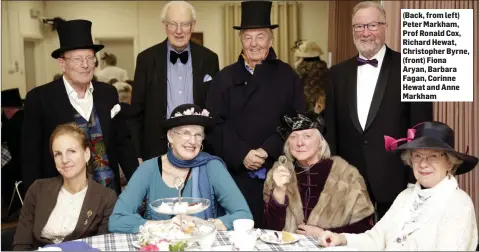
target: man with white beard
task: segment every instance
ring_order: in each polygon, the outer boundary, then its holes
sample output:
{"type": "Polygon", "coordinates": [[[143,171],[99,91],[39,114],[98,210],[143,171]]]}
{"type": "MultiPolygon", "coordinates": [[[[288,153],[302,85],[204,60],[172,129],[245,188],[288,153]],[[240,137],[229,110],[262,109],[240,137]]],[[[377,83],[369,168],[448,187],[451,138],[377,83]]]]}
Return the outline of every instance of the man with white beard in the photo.
{"type": "Polygon", "coordinates": [[[408,182],[414,181],[411,170],[403,166],[399,155],[385,151],[384,140],[385,135],[398,139],[420,122],[433,120],[432,103],[428,102],[401,102],[401,54],[385,46],[385,37],[387,26],[385,9],[377,2],[365,1],[357,4],[353,9],[352,28],[354,43],[359,53],[354,57],[330,68],[331,81],[328,85],[326,95],[325,119],[326,125],[326,139],[330,145],[332,154],[340,156],[357,168],[366,181],[370,197],[375,204],[377,220],[383,216],[399,193],[406,188],[408,182]]]}

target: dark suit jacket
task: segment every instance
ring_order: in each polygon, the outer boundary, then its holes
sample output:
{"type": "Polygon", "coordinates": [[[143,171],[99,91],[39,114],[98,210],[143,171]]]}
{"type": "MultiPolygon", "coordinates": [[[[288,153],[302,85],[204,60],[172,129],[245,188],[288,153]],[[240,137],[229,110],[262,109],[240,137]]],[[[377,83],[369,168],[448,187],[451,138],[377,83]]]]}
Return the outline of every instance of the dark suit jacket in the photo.
{"type": "MultiPolygon", "coordinates": [[[[54,161],[50,153],[50,149],[49,142],[51,134],[57,126],[61,124],[74,122],[74,116],[76,112],[70,102],[64,84],[62,77],[50,83],[32,89],[27,95],[25,103],[25,117],[22,132],[22,173],[25,191],[36,179],[54,177],[59,174],[55,166],[54,161]]],[[[128,180],[137,167],[138,163],[131,140],[131,136],[124,117],[120,116],[121,112],[111,119],[111,110],[113,106],[119,103],[117,90],[111,85],[99,82],[93,82],[93,99],[100,122],[109,162],[111,167],[115,173],[115,178],[119,186],[120,179],[119,164],[120,164],[128,180]]],[[[121,188],[117,188],[118,194],[121,188]]]]}
{"type": "MultiPolygon", "coordinates": [[[[167,145],[166,132],[164,132],[162,126],[163,122],[166,118],[167,104],[167,40],[162,42],[145,50],[138,55],[135,73],[133,88],[131,108],[131,123],[134,142],[137,151],[137,155],[145,160],[164,154],[167,150],[167,145]]],[[[219,70],[218,55],[206,48],[190,41],[190,46],[192,58],[193,80],[193,95],[194,103],[203,108],[205,104],[206,97],[211,81],[203,82],[205,74],[209,74],[213,78],[219,70]]]]}
{"type": "MultiPolygon", "coordinates": [[[[36,180],[28,190],[24,200],[24,204],[21,213],[13,243],[13,250],[33,250],[45,245],[53,242],[41,237],[41,233],[47,222],[57,202],[58,195],[63,183],[63,178],[59,176],[54,178],[42,179],[36,180]]],[[[90,179],[88,183],[88,187],[77,224],[73,232],[63,240],[68,241],[108,233],[108,221],[118,197],[115,192],[90,179]],[[91,211],[91,215],[87,216],[89,211],[91,211]]]]}
{"type": "Polygon", "coordinates": [[[398,153],[385,152],[384,141],[384,135],[399,138],[405,137],[408,129],[420,122],[432,120],[433,115],[432,108],[432,103],[407,102],[401,103],[401,54],[387,48],[370,107],[366,125],[363,131],[358,118],[357,109],[357,63],[356,58],[352,58],[331,68],[330,73],[331,82],[327,88],[325,113],[326,131],[326,138],[330,146],[332,153],[342,157],[357,168],[365,179],[370,193],[377,202],[384,203],[392,203],[398,194],[406,187],[407,183],[412,177],[411,168],[405,167],[401,161],[398,153]]]}
{"type": "MultiPolygon", "coordinates": [[[[24,110],[18,110],[10,119],[2,118],[2,124],[1,129],[2,135],[2,142],[6,142],[6,144],[12,157],[12,159],[3,167],[1,172],[2,176],[1,191],[3,208],[7,209],[11,200],[14,189],[15,181],[22,181],[21,172],[21,130],[24,118],[24,110]]],[[[20,202],[15,194],[15,199],[8,215],[21,208],[20,202]]]]}
{"type": "MultiPolygon", "coordinates": [[[[246,69],[241,55],[237,62],[222,69],[214,80],[208,96],[207,107],[214,119],[215,125],[208,137],[216,154],[224,160],[236,181],[240,178],[249,182],[247,171],[242,162],[250,150],[262,148],[269,154],[264,166],[269,169],[282,152],[284,143],[276,130],[283,115],[305,110],[306,106],[301,81],[291,66],[277,59],[274,50],[271,48],[267,58],[262,64],[256,65],[253,76],[246,69]]],[[[245,195],[244,188],[239,185],[245,195]]],[[[251,193],[262,194],[258,191],[251,193]]]]}

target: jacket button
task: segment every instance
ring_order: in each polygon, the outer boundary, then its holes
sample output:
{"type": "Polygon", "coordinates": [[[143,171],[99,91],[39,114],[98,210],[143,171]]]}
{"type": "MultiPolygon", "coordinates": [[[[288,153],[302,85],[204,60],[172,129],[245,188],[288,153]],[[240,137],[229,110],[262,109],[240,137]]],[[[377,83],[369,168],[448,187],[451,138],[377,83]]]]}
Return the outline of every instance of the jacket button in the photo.
{"type": "Polygon", "coordinates": [[[364,140],[364,145],[368,145],[369,142],[366,140],[364,140]]]}

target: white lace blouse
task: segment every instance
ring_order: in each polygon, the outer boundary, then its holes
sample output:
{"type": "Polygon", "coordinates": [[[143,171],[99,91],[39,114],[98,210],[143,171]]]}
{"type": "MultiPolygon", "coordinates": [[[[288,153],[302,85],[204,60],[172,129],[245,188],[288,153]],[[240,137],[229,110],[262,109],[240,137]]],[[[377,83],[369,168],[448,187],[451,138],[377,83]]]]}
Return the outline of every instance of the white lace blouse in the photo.
{"type": "Polygon", "coordinates": [[[413,188],[409,188],[400,193],[389,210],[379,222],[370,230],[361,234],[345,234],[349,247],[364,250],[405,250],[410,251],[427,250],[436,251],[441,250],[456,251],[475,250],[478,243],[478,233],[473,202],[467,193],[459,188],[457,181],[454,177],[447,177],[434,187],[429,189],[421,189],[418,182],[413,188]]]}
{"type": "Polygon", "coordinates": [[[88,186],[81,191],[75,194],[70,193],[62,186],[58,196],[56,204],[53,210],[50,215],[47,223],[44,227],[41,233],[41,237],[46,238],[56,243],[62,242],[64,238],[72,233],[76,227],[83,203],[88,187],[88,186]]]}

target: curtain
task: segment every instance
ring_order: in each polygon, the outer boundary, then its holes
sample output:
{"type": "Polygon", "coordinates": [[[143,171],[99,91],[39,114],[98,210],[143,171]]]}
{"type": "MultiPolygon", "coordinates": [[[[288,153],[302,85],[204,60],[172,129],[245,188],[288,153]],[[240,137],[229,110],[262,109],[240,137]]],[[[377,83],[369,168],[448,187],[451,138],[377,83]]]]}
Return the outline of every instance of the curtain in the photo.
{"type": "MultiPolygon", "coordinates": [[[[401,9],[473,9],[474,15],[473,30],[475,31],[473,48],[474,48],[473,56],[474,72],[473,78],[474,92],[473,102],[434,102],[434,120],[440,121],[449,125],[455,132],[455,149],[462,152],[466,151],[467,146],[469,146],[469,154],[478,157],[479,155],[479,90],[478,69],[479,65],[478,50],[478,18],[479,2],[474,0],[464,1],[446,1],[438,0],[432,1],[420,0],[418,1],[384,1],[384,6],[387,12],[389,26],[387,36],[388,45],[395,50],[400,50],[400,31],[401,9]]],[[[466,191],[471,197],[474,203],[476,211],[476,216],[479,216],[479,167],[476,167],[474,170],[466,174],[457,176],[458,178],[460,187],[466,191]]]]}
{"type": "MultiPolygon", "coordinates": [[[[299,39],[298,34],[299,27],[298,20],[298,2],[281,1],[279,2],[273,2],[271,13],[271,24],[277,24],[280,26],[273,30],[274,39],[273,42],[273,47],[279,59],[287,63],[292,65],[295,61],[293,52],[290,49],[294,46],[294,42],[299,39]]],[[[224,62],[225,66],[236,62],[242,48],[239,36],[239,31],[233,29],[232,27],[241,25],[241,2],[236,3],[229,3],[225,4],[224,14],[225,47],[224,62]]]]}
{"type": "Polygon", "coordinates": [[[362,1],[359,0],[349,0],[347,1],[329,1],[329,13],[328,22],[329,26],[328,33],[328,52],[331,52],[331,65],[339,63],[353,57],[357,54],[357,50],[354,44],[352,34],[352,14],[354,6],[362,1]]]}

